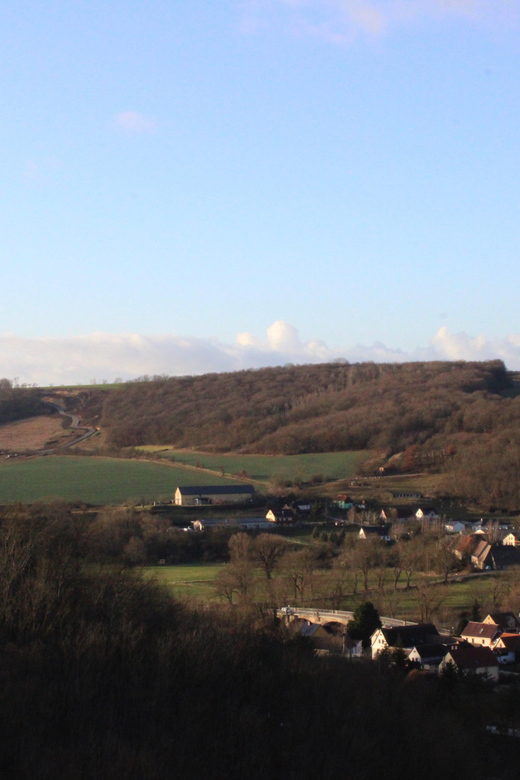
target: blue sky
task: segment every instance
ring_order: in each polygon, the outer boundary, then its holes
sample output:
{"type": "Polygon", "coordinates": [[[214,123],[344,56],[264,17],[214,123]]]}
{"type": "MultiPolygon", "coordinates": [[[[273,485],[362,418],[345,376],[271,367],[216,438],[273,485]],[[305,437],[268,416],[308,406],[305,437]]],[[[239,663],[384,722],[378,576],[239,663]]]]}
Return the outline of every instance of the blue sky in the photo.
{"type": "Polygon", "coordinates": [[[153,373],[178,374],[340,358],[386,360],[503,357],[510,368],[520,368],[520,331],[517,288],[520,247],[520,0],[235,0],[178,2],[120,0],[16,0],[0,8],[0,374],[29,382],[78,382],[153,373]]]}

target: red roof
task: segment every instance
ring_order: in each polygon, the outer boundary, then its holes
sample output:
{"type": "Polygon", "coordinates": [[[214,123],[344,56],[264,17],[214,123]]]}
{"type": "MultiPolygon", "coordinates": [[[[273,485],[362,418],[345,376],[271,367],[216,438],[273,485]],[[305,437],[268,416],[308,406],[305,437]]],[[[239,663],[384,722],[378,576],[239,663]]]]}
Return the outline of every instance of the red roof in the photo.
{"type": "Polygon", "coordinates": [[[495,624],[470,621],[461,633],[462,637],[481,638],[485,638],[492,640],[500,631],[499,627],[495,624]]]}
{"type": "Polygon", "coordinates": [[[504,649],[510,652],[516,652],[520,651],[520,634],[508,633],[503,633],[499,638],[495,647],[500,650],[500,649],[504,649]],[[500,643],[500,646],[497,645],[500,643]]]}
{"type": "Polygon", "coordinates": [[[480,668],[493,667],[497,667],[498,663],[497,659],[491,650],[487,647],[477,647],[465,643],[461,643],[451,650],[445,657],[446,661],[452,660],[457,667],[462,670],[476,670],[480,668]]]}

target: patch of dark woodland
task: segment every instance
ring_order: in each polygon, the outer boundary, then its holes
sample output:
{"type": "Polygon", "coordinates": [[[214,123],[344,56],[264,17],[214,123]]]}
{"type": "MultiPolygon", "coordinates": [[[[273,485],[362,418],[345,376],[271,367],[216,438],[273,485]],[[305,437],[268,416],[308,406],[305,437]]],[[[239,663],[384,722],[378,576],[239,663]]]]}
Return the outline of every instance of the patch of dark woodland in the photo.
{"type": "Polygon", "coordinates": [[[120,566],[99,566],[84,558],[84,518],[71,514],[65,505],[12,508],[0,514],[0,776],[25,780],[147,778],[158,780],[208,778],[343,778],[347,776],[366,779],[420,777],[427,779],[441,776],[477,779],[497,775],[498,759],[484,732],[494,700],[486,685],[470,688],[457,679],[448,686],[441,680],[369,663],[350,663],[341,658],[317,658],[305,641],[289,639],[278,626],[232,608],[192,609],[176,602],[156,584],[140,580],[120,566]]]}

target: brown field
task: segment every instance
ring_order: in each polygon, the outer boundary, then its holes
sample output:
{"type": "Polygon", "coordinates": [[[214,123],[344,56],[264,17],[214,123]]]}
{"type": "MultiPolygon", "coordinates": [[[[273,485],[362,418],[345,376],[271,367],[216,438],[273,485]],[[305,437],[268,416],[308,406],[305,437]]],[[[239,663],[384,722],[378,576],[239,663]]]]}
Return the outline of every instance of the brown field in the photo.
{"type": "Polygon", "coordinates": [[[0,426],[0,449],[13,452],[42,449],[51,442],[65,441],[70,438],[70,431],[65,431],[62,427],[62,417],[58,415],[44,415],[10,423],[0,426]]]}

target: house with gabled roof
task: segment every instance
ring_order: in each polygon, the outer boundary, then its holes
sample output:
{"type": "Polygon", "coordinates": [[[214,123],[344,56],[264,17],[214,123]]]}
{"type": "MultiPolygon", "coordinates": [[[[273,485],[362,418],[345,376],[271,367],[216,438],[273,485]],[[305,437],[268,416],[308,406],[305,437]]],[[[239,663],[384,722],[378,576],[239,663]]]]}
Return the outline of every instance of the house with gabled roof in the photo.
{"type": "Polygon", "coordinates": [[[516,663],[520,656],[520,634],[516,633],[503,633],[496,641],[492,649],[500,664],[512,663],[516,663]]]}
{"type": "Polygon", "coordinates": [[[456,645],[456,641],[450,644],[440,643],[433,643],[415,646],[411,650],[408,656],[408,660],[418,664],[424,671],[436,672],[442,660],[451,647],[456,645]]]}
{"type": "Polygon", "coordinates": [[[374,526],[370,526],[361,526],[358,536],[359,539],[365,540],[369,538],[379,538],[383,541],[391,542],[390,529],[390,525],[374,526]]]}
{"type": "Polygon", "coordinates": [[[466,641],[472,645],[479,646],[491,647],[502,632],[498,624],[470,621],[461,633],[461,639],[466,641]]]}
{"type": "Polygon", "coordinates": [[[476,549],[474,554],[471,559],[475,566],[481,570],[487,569],[496,570],[501,570],[515,566],[520,566],[520,548],[509,545],[504,546],[500,543],[490,544],[484,540],[476,549]]]}
{"type": "Polygon", "coordinates": [[[487,540],[481,539],[482,540],[478,543],[471,556],[471,563],[477,568],[483,570],[485,567],[487,558],[491,550],[491,546],[487,540]]]}
{"type": "Polygon", "coordinates": [[[499,675],[499,668],[498,661],[496,657],[489,647],[473,646],[463,642],[448,651],[439,665],[439,674],[444,673],[450,665],[463,674],[477,674],[486,676],[493,681],[498,681],[499,675]]]}
{"type": "Polygon", "coordinates": [[[382,650],[399,647],[410,650],[415,647],[435,643],[441,643],[441,638],[437,629],[434,624],[430,623],[412,625],[378,629],[372,634],[371,639],[372,657],[375,658],[382,650]]]}
{"type": "Polygon", "coordinates": [[[496,611],[487,615],[482,622],[496,625],[500,627],[502,631],[512,633],[520,633],[520,620],[513,612],[509,611],[502,612],[496,611]]]}
{"type": "Polygon", "coordinates": [[[318,623],[314,623],[306,619],[299,618],[295,618],[288,626],[290,633],[306,638],[315,650],[323,653],[344,654],[344,637],[341,635],[336,635],[327,630],[324,626],[318,623]]]}
{"type": "Polygon", "coordinates": [[[473,534],[469,534],[467,535],[462,535],[458,541],[454,553],[459,560],[467,559],[471,559],[471,557],[474,553],[477,547],[482,540],[481,535],[473,534]]]}
{"type": "Polygon", "coordinates": [[[294,511],[289,505],[285,504],[282,509],[274,511],[272,509],[267,512],[266,517],[267,520],[272,521],[279,525],[290,525],[296,522],[296,516],[294,511]]]}

